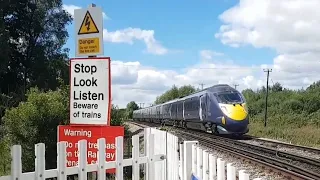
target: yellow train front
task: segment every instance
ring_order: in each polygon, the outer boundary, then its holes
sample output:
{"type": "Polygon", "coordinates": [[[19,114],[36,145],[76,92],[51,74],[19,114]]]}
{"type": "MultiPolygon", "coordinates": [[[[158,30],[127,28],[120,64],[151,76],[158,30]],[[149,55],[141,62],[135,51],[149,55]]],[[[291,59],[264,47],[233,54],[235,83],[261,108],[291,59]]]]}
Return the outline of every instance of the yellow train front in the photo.
{"type": "Polygon", "coordinates": [[[221,123],[217,123],[217,129],[218,134],[237,134],[241,135],[246,133],[249,131],[248,127],[249,121],[249,117],[247,111],[246,104],[244,103],[235,103],[231,104],[219,103],[222,112],[221,116],[216,119],[221,119],[221,123]]]}
{"type": "Polygon", "coordinates": [[[179,121],[174,124],[179,124],[186,128],[201,130],[218,134],[241,135],[245,134],[250,130],[248,129],[249,119],[248,110],[246,105],[246,101],[243,95],[237,90],[230,86],[226,84],[218,84],[180,99],[173,102],[169,102],[163,106],[172,105],[169,109],[171,116],[162,119],[168,119],[172,121],[177,119],[179,121]],[[183,103],[182,110],[177,109],[178,114],[175,113],[176,109],[174,105],[179,102],[183,103]],[[182,117],[178,116],[181,110],[182,117]]]}

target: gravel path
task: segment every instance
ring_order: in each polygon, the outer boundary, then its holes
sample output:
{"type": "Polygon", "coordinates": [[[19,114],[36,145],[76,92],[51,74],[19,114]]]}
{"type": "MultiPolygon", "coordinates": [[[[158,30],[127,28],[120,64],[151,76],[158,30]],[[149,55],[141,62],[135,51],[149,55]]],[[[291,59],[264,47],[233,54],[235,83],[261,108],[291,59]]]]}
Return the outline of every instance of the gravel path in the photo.
{"type": "Polygon", "coordinates": [[[130,128],[128,130],[133,134],[143,135],[144,134],[143,127],[130,123],[126,122],[125,124],[130,128]]]}

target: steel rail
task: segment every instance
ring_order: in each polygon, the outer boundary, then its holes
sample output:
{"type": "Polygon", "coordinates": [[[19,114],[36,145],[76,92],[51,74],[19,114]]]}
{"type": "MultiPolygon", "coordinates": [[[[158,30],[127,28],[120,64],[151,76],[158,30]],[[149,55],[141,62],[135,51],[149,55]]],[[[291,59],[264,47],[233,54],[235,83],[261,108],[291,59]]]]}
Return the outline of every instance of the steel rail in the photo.
{"type": "Polygon", "coordinates": [[[319,148],[303,146],[301,145],[297,145],[284,142],[277,141],[265,139],[262,139],[259,137],[248,135],[244,135],[244,137],[246,137],[256,140],[254,141],[259,141],[263,143],[267,143],[279,145],[284,146],[290,147],[302,150],[311,152],[320,154],[320,150],[319,148]]]}
{"type": "MultiPolygon", "coordinates": [[[[228,153],[234,154],[243,158],[247,158],[251,160],[265,165],[277,170],[278,171],[287,174],[288,177],[293,176],[298,178],[309,179],[320,179],[320,174],[307,170],[298,166],[293,165],[289,163],[281,161],[277,159],[254,152],[242,149],[247,148],[253,149],[257,151],[262,151],[262,152],[276,155],[280,157],[283,157],[295,160],[315,166],[320,169],[320,161],[313,159],[289,153],[258,145],[255,145],[218,136],[213,136],[204,132],[189,129],[175,128],[174,129],[180,130],[176,133],[180,134],[185,133],[185,136],[194,138],[204,143],[205,146],[212,148],[212,145],[218,145],[214,147],[228,153]],[[202,136],[187,131],[193,131],[199,132],[202,136]],[[236,147],[229,144],[237,145],[243,148],[236,147]],[[217,139],[219,141],[213,141],[217,139]],[[228,144],[226,142],[227,140],[228,144]]],[[[157,125],[159,124],[147,122],[132,122],[142,128],[141,124],[148,124],[157,125]]],[[[273,144],[273,141],[269,142],[273,144]]],[[[295,147],[294,145],[291,147],[295,147]]]]}
{"type": "MultiPolygon", "coordinates": [[[[263,164],[272,168],[276,168],[277,170],[282,172],[282,171],[291,176],[293,176],[297,178],[310,180],[313,179],[317,180],[320,179],[320,174],[307,170],[280,160],[267,156],[240,148],[221,141],[215,141],[210,137],[204,136],[200,136],[189,132],[183,131],[178,131],[177,133],[181,135],[185,134],[186,137],[195,138],[201,143],[201,142],[212,148],[212,145],[217,145],[213,147],[224,151],[228,151],[237,155],[242,154],[244,156],[250,157],[250,160],[258,160],[261,162],[259,163],[264,162],[263,164]]],[[[217,139],[219,138],[214,138],[217,139]]]]}

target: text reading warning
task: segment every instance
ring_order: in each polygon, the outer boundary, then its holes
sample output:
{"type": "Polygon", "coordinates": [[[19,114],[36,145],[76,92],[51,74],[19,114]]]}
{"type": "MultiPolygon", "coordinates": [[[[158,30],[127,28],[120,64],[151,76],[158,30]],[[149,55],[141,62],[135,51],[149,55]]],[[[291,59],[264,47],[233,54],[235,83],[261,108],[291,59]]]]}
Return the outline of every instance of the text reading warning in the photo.
{"type": "Polygon", "coordinates": [[[71,62],[71,77],[70,84],[71,88],[70,95],[71,96],[70,103],[70,124],[94,124],[107,125],[108,121],[109,97],[109,64],[108,60],[100,59],[72,59],[71,62]]]}

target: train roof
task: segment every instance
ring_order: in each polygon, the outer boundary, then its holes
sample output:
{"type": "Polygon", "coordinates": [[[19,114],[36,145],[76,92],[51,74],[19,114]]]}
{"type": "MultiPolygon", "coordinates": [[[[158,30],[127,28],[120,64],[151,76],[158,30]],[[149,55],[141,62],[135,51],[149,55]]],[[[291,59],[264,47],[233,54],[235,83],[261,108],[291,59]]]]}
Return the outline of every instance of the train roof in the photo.
{"type": "Polygon", "coordinates": [[[163,103],[162,104],[158,104],[153,106],[146,107],[142,109],[138,109],[141,110],[143,110],[149,108],[158,106],[163,105],[165,105],[171,103],[176,102],[190,98],[195,96],[199,96],[205,93],[205,92],[209,92],[216,93],[228,91],[234,91],[239,92],[228,84],[218,84],[206,88],[200,91],[195,92],[189,95],[179,98],[174,99],[163,103]]]}
{"type": "Polygon", "coordinates": [[[214,85],[197,92],[191,94],[187,96],[181,98],[179,98],[183,100],[186,99],[196,96],[198,96],[204,94],[205,92],[209,92],[216,93],[228,91],[238,91],[227,84],[216,84],[218,85],[214,85]]]}

